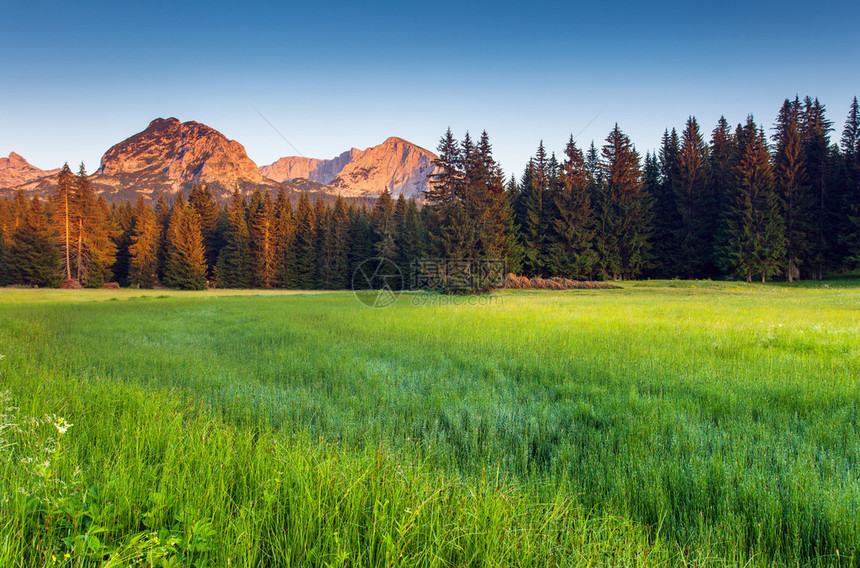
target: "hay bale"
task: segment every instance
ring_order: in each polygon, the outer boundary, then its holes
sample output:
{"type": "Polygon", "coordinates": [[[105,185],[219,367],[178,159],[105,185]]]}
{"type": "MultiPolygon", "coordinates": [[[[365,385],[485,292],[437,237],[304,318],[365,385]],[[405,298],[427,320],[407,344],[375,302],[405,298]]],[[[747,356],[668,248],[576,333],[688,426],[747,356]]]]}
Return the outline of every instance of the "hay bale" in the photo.
{"type": "Polygon", "coordinates": [[[102,289],[113,289],[117,290],[121,288],[117,282],[106,282],[102,287],[102,289]]]}
{"type": "Polygon", "coordinates": [[[75,279],[65,279],[63,283],[61,284],[60,289],[68,290],[73,289],[82,289],[83,287],[79,281],[75,279]]]}

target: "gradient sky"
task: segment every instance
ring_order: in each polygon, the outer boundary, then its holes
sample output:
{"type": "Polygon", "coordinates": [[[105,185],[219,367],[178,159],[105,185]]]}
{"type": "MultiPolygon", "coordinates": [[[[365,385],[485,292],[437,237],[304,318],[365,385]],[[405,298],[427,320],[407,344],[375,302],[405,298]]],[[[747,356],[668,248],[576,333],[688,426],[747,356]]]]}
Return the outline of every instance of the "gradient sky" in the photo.
{"type": "Polygon", "coordinates": [[[295,152],[257,112],[261,113],[306,157],[329,158],[353,146],[363,149],[396,135],[432,150],[449,125],[457,136],[488,130],[496,155],[506,172],[519,174],[540,140],[559,154],[569,135],[579,133],[580,146],[602,141],[616,121],[642,152],[657,147],[664,128],[679,127],[693,113],[708,133],[722,113],[735,124],[751,113],[769,129],[784,97],[819,96],[840,133],[852,97],[860,94],[860,3],[820,1],[814,2],[555,2],[360,2],[292,3],[218,2],[32,2],[0,0],[0,109],[0,156],[14,150],[42,169],[84,161],[92,172],[108,147],[144,129],[153,118],[173,116],[205,123],[242,143],[258,166],[295,152]]]}

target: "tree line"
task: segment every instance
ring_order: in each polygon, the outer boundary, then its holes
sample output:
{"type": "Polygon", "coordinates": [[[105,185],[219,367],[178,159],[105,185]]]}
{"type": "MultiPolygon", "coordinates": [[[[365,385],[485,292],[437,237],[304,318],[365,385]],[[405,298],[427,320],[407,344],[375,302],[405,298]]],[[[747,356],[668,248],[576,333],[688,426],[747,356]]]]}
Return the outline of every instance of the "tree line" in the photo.
{"type": "Polygon", "coordinates": [[[299,197],[295,206],[284,191],[243,195],[237,191],[222,205],[205,184],[195,185],[186,196],[180,191],[169,203],[163,194],[151,205],[144,200],[111,205],[95,194],[83,164],[76,174],[66,164],[58,175],[56,192],[48,199],[28,199],[20,192],[11,199],[0,199],[0,284],[52,286],[70,282],[97,288],[112,280],[126,286],[201,289],[213,285],[226,288],[348,289],[357,266],[370,257],[391,259],[407,277],[418,258],[505,259],[508,271],[529,276],[560,276],[581,280],[651,278],[813,279],[860,265],[860,107],[854,98],[838,144],[831,141],[832,125],[818,99],[786,99],[769,136],[751,117],[734,128],[722,117],[707,140],[694,116],[689,118],[681,132],[665,130],[659,151],[642,156],[616,124],[599,150],[594,143],[582,150],[571,136],[560,160],[540,143],[521,176],[507,179],[494,158],[486,131],[475,142],[468,133],[458,141],[449,129],[438,144],[438,172],[422,200],[393,199],[386,189],[373,205],[299,197]]]}

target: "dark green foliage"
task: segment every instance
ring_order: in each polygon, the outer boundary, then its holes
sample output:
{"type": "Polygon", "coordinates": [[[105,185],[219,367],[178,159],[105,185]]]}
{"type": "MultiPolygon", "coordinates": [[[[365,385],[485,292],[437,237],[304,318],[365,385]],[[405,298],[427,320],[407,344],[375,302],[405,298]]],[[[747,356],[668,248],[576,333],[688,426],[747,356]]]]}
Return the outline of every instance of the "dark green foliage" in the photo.
{"type": "Polygon", "coordinates": [[[41,201],[34,198],[14,232],[9,245],[8,262],[14,282],[22,285],[44,287],[55,287],[61,283],[61,253],[54,233],[49,225],[41,201]]]}
{"type": "Polygon", "coordinates": [[[805,163],[802,141],[801,109],[799,99],[793,101],[785,100],[777,119],[774,137],[774,161],[775,177],[778,193],[782,203],[782,210],[785,226],[785,258],[783,262],[786,281],[791,282],[808,273],[809,268],[815,265],[811,252],[815,245],[813,237],[815,229],[810,222],[814,217],[814,198],[806,181],[805,163]]]}
{"type": "Polygon", "coordinates": [[[333,209],[324,217],[323,240],[321,251],[320,284],[323,289],[343,289],[349,286],[348,262],[349,246],[349,221],[345,202],[339,195],[333,209]]]}
{"type": "Polygon", "coordinates": [[[679,224],[676,228],[672,242],[678,249],[674,255],[678,275],[684,278],[693,278],[713,272],[709,263],[711,255],[711,245],[710,241],[714,226],[713,222],[715,203],[710,190],[707,147],[701,135],[697,120],[690,116],[683,132],[677,159],[677,171],[672,173],[675,177],[672,186],[679,224]]]}
{"type": "Polygon", "coordinates": [[[158,282],[158,252],[160,248],[160,230],[154,210],[146,205],[143,198],[139,198],[134,210],[128,248],[129,258],[129,267],[128,282],[130,286],[145,288],[153,288],[158,282]]]}
{"type": "Polygon", "coordinates": [[[295,239],[294,244],[296,273],[295,280],[296,287],[303,289],[311,289],[317,287],[318,282],[317,255],[317,232],[315,211],[311,206],[307,192],[302,192],[295,214],[295,239]]]}
{"type": "Polygon", "coordinates": [[[4,234],[0,231],[0,286],[5,286],[11,284],[13,281],[12,273],[9,264],[9,248],[4,234]]]}
{"type": "Polygon", "coordinates": [[[170,287],[185,290],[198,290],[205,289],[207,285],[206,272],[205,250],[198,216],[194,208],[185,205],[180,193],[171,211],[167,234],[167,263],[165,269],[165,284],[170,287]]]}
{"type": "Polygon", "coordinates": [[[739,126],[736,134],[738,157],[735,173],[734,196],[727,219],[727,230],[728,239],[723,251],[723,268],[737,277],[750,282],[755,276],[763,281],[780,272],[785,254],[784,224],[774,183],[773,171],[764,134],[750,116],[743,127],[739,126]]]}
{"type": "Polygon", "coordinates": [[[591,203],[590,186],[592,182],[587,169],[584,155],[577,147],[571,135],[565,150],[566,159],[560,166],[558,177],[558,189],[555,199],[557,211],[554,221],[555,240],[551,243],[547,264],[552,274],[576,279],[592,279],[595,265],[598,259],[594,249],[595,229],[594,214],[591,203]]]}
{"type": "Polygon", "coordinates": [[[630,279],[639,276],[647,261],[652,218],[650,197],[643,190],[641,169],[638,154],[629,139],[616,124],[602,150],[604,178],[598,185],[598,231],[597,248],[599,256],[598,266],[604,277],[614,279],[630,279]]]}
{"type": "Polygon", "coordinates": [[[216,275],[219,287],[226,288],[250,288],[254,280],[254,270],[251,252],[250,236],[246,216],[246,206],[244,198],[237,189],[233,194],[226,208],[228,225],[225,234],[225,246],[221,249],[216,266],[216,275]]]}
{"type": "Polygon", "coordinates": [[[189,205],[194,208],[200,219],[201,232],[203,236],[206,252],[207,274],[210,278],[214,278],[215,274],[214,270],[223,241],[219,237],[218,230],[218,221],[221,209],[207,184],[197,184],[192,187],[189,197],[189,205]]]}
{"type": "Polygon", "coordinates": [[[255,191],[252,196],[247,215],[249,239],[252,267],[252,286],[267,288],[276,284],[279,260],[279,244],[278,226],[273,203],[268,192],[264,197],[259,191],[255,191]]]}
{"type": "Polygon", "coordinates": [[[679,257],[682,252],[678,239],[682,231],[682,222],[677,197],[679,192],[680,164],[679,160],[680,144],[677,132],[673,127],[671,134],[667,129],[664,133],[659,155],[660,183],[649,188],[652,196],[654,216],[654,228],[652,237],[654,261],[651,263],[653,275],[662,278],[679,277],[679,257]]]}

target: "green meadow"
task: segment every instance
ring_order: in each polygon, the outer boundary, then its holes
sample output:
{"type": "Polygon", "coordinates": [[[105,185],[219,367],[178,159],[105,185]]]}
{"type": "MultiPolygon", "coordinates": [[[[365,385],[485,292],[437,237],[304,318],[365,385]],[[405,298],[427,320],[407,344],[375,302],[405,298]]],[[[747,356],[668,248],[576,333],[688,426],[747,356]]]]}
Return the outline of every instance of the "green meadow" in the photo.
{"type": "Polygon", "coordinates": [[[392,307],[371,310],[346,293],[1,290],[0,307],[0,567],[69,566],[249,566],[860,566],[860,279],[788,286],[703,282],[625,282],[620,290],[510,291],[475,298],[402,295],[392,307]]]}

